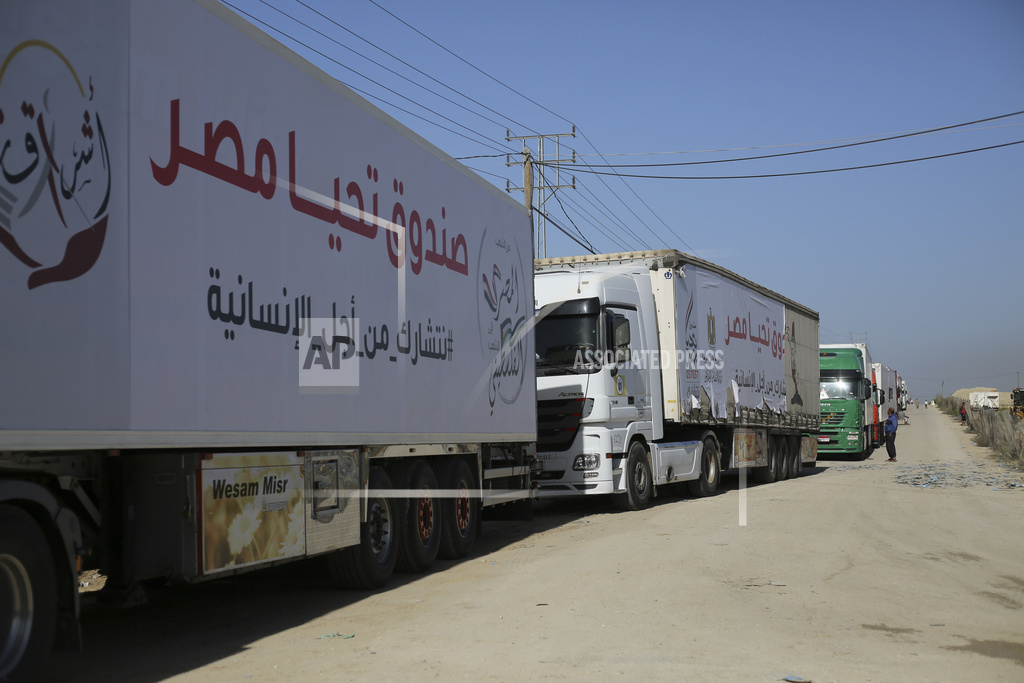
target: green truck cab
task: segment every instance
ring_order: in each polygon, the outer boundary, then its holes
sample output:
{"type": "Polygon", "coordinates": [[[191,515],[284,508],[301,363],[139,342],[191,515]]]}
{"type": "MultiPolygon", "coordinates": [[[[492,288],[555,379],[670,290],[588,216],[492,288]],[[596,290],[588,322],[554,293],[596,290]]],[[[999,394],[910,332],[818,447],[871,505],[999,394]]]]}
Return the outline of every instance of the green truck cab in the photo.
{"type": "Polygon", "coordinates": [[[818,454],[823,455],[833,454],[854,456],[862,459],[868,457],[872,449],[871,427],[874,421],[868,403],[872,398],[873,387],[870,376],[865,376],[865,369],[871,367],[866,344],[831,344],[821,346],[819,352],[820,378],[820,403],[821,421],[818,437],[818,454]]]}

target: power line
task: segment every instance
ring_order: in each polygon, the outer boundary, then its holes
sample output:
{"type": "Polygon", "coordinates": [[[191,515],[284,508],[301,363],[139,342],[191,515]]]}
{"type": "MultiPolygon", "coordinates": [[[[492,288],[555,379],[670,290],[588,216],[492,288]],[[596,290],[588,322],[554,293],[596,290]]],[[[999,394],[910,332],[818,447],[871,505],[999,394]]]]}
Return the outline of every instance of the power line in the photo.
{"type": "MultiPolygon", "coordinates": [[[[1019,111],[1011,113],[987,118],[974,121],[925,130],[893,135],[885,137],[807,150],[737,158],[684,162],[641,164],[603,164],[599,165],[585,164],[591,168],[599,167],[618,168],[645,168],[668,167],[727,163],[783,157],[827,151],[871,144],[939,132],[990,121],[1021,115],[1024,111],[1019,111]]],[[[572,164],[563,164],[563,166],[575,166],[572,164]]]]}
{"type": "MultiPolygon", "coordinates": [[[[880,135],[867,135],[835,139],[783,144],[695,150],[686,150],[663,152],[643,152],[592,154],[585,154],[577,152],[577,156],[601,156],[605,157],[626,156],[663,156],[714,153],[790,147],[796,147],[871,139],[916,132],[914,131],[904,131],[899,133],[880,135]]],[[[951,132],[973,132],[1020,126],[1024,125],[1023,122],[954,131],[941,131],[930,133],[923,131],[915,131],[919,134],[937,134],[951,132]]]]}
{"type": "Polygon", "coordinates": [[[626,178],[662,179],[681,180],[716,180],[753,179],[809,175],[859,170],[904,164],[950,157],[1007,147],[1024,143],[1024,139],[1012,142],[968,150],[911,159],[849,167],[809,171],[782,173],[727,176],[673,176],[638,174],[598,171],[585,168],[573,168],[576,173],[590,173],[596,175],[616,176],[626,178]]]}
{"type": "MultiPolygon", "coordinates": [[[[572,122],[552,111],[489,74],[443,45],[434,40],[379,4],[374,0],[368,0],[374,5],[401,23],[438,47],[491,80],[538,107],[562,120],[562,121],[571,125],[572,122]]],[[[536,134],[538,133],[526,126],[521,126],[536,134]]]]}
{"type": "MultiPolygon", "coordinates": [[[[489,74],[443,45],[439,43],[393,13],[383,7],[374,0],[370,0],[371,3],[401,23],[438,47],[486,77],[534,105],[565,122],[575,126],[572,122],[489,74]]],[[[630,190],[652,214],[656,216],[680,241],[695,253],[697,252],[690,246],[657,215],[639,196],[633,188],[623,181],[630,190]]],[[[657,237],[656,233],[637,215],[621,197],[605,183],[606,187],[619,201],[625,207],[653,234],[657,237]]],[[[598,150],[584,133],[580,131],[581,135],[596,153],[598,150]]]]}
{"type": "MultiPolygon", "coordinates": [[[[618,251],[630,251],[629,243],[623,240],[611,227],[605,226],[601,219],[595,216],[578,202],[574,196],[565,195],[564,201],[570,204],[580,213],[584,216],[589,219],[591,227],[593,228],[616,246],[618,251]]],[[[581,193],[578,196],[588,203],[597,213],[604,213],[604,219],[614,221],[618,219],[613,216],[609,216],[586,195],[581,193]]],[[[588,189],[585,186],[580,185],[578,188],[588,189]]]]}
{"type": "MultiPolygon", "coordinates": [[[[578,187],[584,190],[601,206],[600,210],[593,202],[589,202],[611,221],[617,224],[625,234],[634,240],[634,244],[638,244],[649,250],[650,247],[633,229],[614,213],[614,211],[586,184],[578,179],[578,187]]],[[[605,184],[607,189],[625,206],[625,204],[619,196],[605,184]]]]}
{"type": "Polygon", "coordinates": [[[572,225],[582,239],[587,242],[589,248],[592,254],[596,252],[578,227],[566,211],[558,192],[557,189],[550,194],[557,202],[563,213],[572,225]]]}
{"type": "MultiPolygon", "coordinates": [[[[490,139],[482,133],[449,118],[417,102],[393,89],[388,87],[364,74],[342,63],[336,59],[315,48],[306,42],[283,30],[262,20],[250,13],[226,0],[222,0],[225,4],[254,22],[259,24],[292,41],[296,44],[350,72],[388,91],[426,111],[468,131],[482,139],[477,140],[449,127],[432,120],[365,90],[357,87],[350,83],[344,84],[354,91],[368,98],[392,109],[403,113],[457,136],[497,151],[501,151],[501,148],[486,142],[482,142],[490,139]]],[[[292,15],[268,4],[265,0],[260,0],[261,3],[267,5],[270,9],[302,26],[334,44],[347,50],[400,78],[429,92],[471,113],[475,113],[443,96],[414,82],[402,75],[346,46],[335,39],[329,36],[292,15]]],[[[351,33],[351,31],[343,26],[318,12],[299,0],[296,0],[301,4],[322,17],[342,29],[351,33]]],[[[473,168],[474,172],[500,179],[505,179],[504,176],[488,172],[478,168],[473,168]]],[[[483,105],[479,105],[519,125],[521,125],[513,119],[483,105]]],[[[497,154],[495,155],[476,155],[468,158],[478,158],[497,157],[504,156],[504,154],[497,154]]],[[[471,98],[469,98],[462,93],[447,86],[444,86],[475,103],[480,104],[471,98]]],[[[436,82],[441,82],[436,79],[413,67],[418,72],[436,82]]],[[[404,64],[406,63],[386,51],[380,50],[404,64]]],[[[559,230],[565,233],[567,232],[564,227],[558,226],[559,230]]],[[[610,237],[614,238],[610,233],[597,229],[610,237]]],[[[486,117],[482,117],[486,120],[495,123],[486,117]]],[[[534,104],[538,104],[527,98],[525,98],[534,104]]],[[[367,43],[376,48],[372,43],[367,43]]],[[[537,105],[548,111],[543,106],[537,105]]],[[[580,229],[573,224],[578,231],[580,229]]],[[[415,31],[416,29],[410,26],[415,31]]]]}
{"type": "Polygon", "coordinates": [[[593,248],[585,244],[579,240],[560,225],[549,216],[535,207],[531,208],[542,216],[570,239],[592,254],[596,253],[593,248]]]}
{"type": "Polygon", "coordinates": [[[483,158],[501,158],[509,156],[507,153],[500,153],[502,154],[480,155],[457,157],[454,158],[457,160],[463,160],[483,158]]]}
{"type": "MultiPolygon", "coordinates": [[[[662,219],[649,205],[641,199],[639,195],[625,180],[623,176],[620,176],[620,180],[649,211],[685,246],[694,254],[699,256],[695,249],[691,246],[662,219]]],[[[657,233],[646,224],[606,183],[604,183],[606,187],[650,232],[657,238],[657,233]]],[[[580,134],[596,152],[597,149],[581,129],[580,134]]]]}
{"type": "MultiPolygon", "coordinates": [[[[408,97],[327,55],[308,44],[236,6],[227,0],[220,0],[227,6],[285,37],[341,67],[391,93],[427,111],[436,116],[470,132],[486,141],[491,139],[487,136],[419,103],[408,97]]],[[[473,139],[411,112],[405,109],[357,88],[350,84],[345,85],[354,90],[394,108],[414,116],[448,131],[472,141],[473,139]]],[[[353,50],[286,13],[268,4],[263,0],[259,0],[264,4],[337,45],[358,54],[353,50]]],[[[501,148],[488,143],[479,143],[496,150],[501,148]]],[[[377,65],[386,68],[372,60],[368,60],[377,65]]],[[[396,76],[405,77],[392,71],[396,76]]]]}
{"type": "MultiPolygon", "coordinates": [[[[489,107],[434,77],[366,39],[324,14],[312,7],[302,0],[294,0],[298,3],[354,37],[425,77],[482,108],[502,118],[519,126],[523,125],[508,116],[489,107]]],[[[357,52],[335,40],[321,33],[326,38],[364,58],[372,63],[437,96],[493,124],[501,126],[505,125],[480,114],[437,93],[393,70],[357,52]]],[[[266,0],[259,1],[272,7],[266,0]]]]}

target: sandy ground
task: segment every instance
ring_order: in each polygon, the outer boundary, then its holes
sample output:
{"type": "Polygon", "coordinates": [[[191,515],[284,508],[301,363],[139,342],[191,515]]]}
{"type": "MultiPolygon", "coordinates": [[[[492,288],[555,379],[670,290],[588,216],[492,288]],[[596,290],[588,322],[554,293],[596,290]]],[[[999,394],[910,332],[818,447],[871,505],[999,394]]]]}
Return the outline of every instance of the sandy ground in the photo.
{"type": "Polygon", "coordinates": [[[896,473],[926,463],[946,462],[1002,472],[953,420],[934,409],[914,408],[898,436],[899,462],[891,465],[879,451],[864,463],[824,461],[798,479],[740,490],[738,476],[727,476],[719,493],[707,499],[660,497],[652,508],[638,513],[616,513],[603,498],[539,504],[530,522],[488,522],[472,556],[460,562],[439,562],[429,575],[397,575],[387,590],[371,594],[333,590],[322,563],[315,561],[208,584],[157,591],[148,605],[123,611],[90,606],[84,613],[85,653],[54,656],[46,681],[191,681],[439,680],[450,681],[602,680],[777,681],[790,676],[812,681],[1024,681],[1024,490],[978,485],[962,488],[915,487],[896,482],[896,473]],[[740,524],[745,496],[747,525],[740,524]]]}

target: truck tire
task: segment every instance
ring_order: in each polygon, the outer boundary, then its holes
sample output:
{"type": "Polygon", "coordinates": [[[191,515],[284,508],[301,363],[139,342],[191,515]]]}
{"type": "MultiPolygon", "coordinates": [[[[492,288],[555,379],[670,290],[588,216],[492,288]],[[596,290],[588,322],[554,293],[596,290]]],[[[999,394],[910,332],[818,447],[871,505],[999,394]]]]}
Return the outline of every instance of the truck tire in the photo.
{"type": "Polygon", "coordinates": [[[791,458],[790,471],[790,478],[798,478],[801,474],[803,465],[802,461],[801,452],[798,439],[791,440],[787,439],[789,446],[791,458]]]}
{"type": "Polygon", "coordinates": [[[336,551],[328,556],[329,566],[334,579],[342,586],[359,589],[376,589],[386,584],[394,570],[398,554],[399,533],[396,501],[385,497],[378,492],[393,488],[390,479],[382,467],[372,466],[369,473],[369,486],[370,492],[367,502],[367,521],[361,524],[360,541],[358,545],[336,551]]]}
{"type": "Polygon", "coordinates": [[[623,473],[625,481],[626,493],[614,494],[614,503],[620,510],[629,511],[636,511],[646,508],[650,503],[653,491],[653,485],[650,466],[646,449],[640,441],[634,441],[630,447],[623,473]]]}
{"type": "Polygon", "coordinates": [[[422,572],[427,570],[438,555],[441,538],[441,524],[437,493],[437,480],[431,468],[421,459],[403,466],[396,475],[396,488],[409,491],[409,497],[406,501],[401,518],[401,531],[399,535],[398,555],[396,568],[400,571],[411,572],[422,572]]]}
{"type": "Polygon", "coordinates": [[[474,477],[468,464],[461,458],[455,457],[446,461],[439,472],[439,485],[448,495],[440,499],[441,542],[438,555],[445,559],[459,559],[465,557],[470,551],[474,543],[479,522],[479,498],[474,495],[474,477]]]}
{"type": "Polygon", "coordinates": [[[720,455],[717,441],[712,435],[704,438],[700,467],[700,474],[698,478],[687,482],[691,497],[708,497],[716,491],[721,477],[720,455]]]}
{"type": "Polygon", "coordinates": [[[791,475],[790,470],[791,461],[788,446],[788,442],[785,437],[780,436],[773,439],[776,445],[776,458],[778,470],[777,480],[782,481],[790,478],[791,475]]]}
{"type": "Polygon", "coordinates": [[[57,600],[56,571],[47,539],[36,521],[22,509],[9,505],[0,505],[0,681],[30,681],[38,679],[42,667],[53,647],[57,618],[57,600]]]}
{"type": "Polygon", "coordinates": [[[778,480],[778,454],[775,439],[769,437],[767,447],[767,465],[760,467],[754,469],[754,478],[761,483],[772,483],[778,480]]]}

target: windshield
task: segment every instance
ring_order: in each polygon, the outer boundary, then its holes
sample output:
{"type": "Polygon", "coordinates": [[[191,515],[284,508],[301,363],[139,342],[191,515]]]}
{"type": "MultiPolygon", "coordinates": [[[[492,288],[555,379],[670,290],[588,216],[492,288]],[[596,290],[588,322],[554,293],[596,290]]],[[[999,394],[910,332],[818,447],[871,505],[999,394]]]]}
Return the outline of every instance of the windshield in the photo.
{"type": "Polygon", "coordinates": [[[597,313],[573,315],[550,315],[540,318],[535,329],[535,341],[537,367],[553,367],[580,372],[594,372],[600,369],[600,359],[597,353],[598,343],[599,317],[597,313]]]}
{"type": "Polygon", "coordinates": [[[851,399],[855,400],[859,398],[856,392],[858,386],[858,382],[847,380],[834,380],[824,381],[820,381],[820,399],[851,399]]]}

